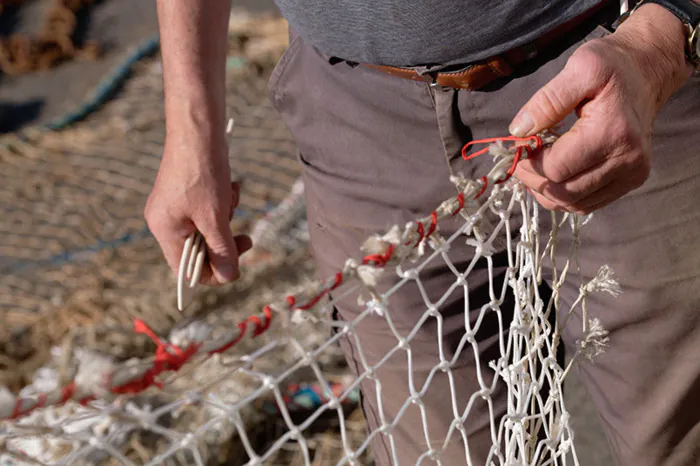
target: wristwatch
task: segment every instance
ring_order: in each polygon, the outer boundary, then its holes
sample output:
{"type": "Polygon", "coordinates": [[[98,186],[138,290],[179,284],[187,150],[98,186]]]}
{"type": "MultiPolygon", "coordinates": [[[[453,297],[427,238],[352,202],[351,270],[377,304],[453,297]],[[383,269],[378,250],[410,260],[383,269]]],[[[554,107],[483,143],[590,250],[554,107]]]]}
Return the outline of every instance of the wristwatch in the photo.
{"type": "Polygon", "coordinates": [[[636,5],[634,9],[622,17],[620,23],[636,11],[640,6],[650,3],[655,3],[667,9],[681,20],[686,27],[687,39],[686,55],[689,61],[696,69],[700,67],[700,4],[692,0],[642,0],[636,5]]]}

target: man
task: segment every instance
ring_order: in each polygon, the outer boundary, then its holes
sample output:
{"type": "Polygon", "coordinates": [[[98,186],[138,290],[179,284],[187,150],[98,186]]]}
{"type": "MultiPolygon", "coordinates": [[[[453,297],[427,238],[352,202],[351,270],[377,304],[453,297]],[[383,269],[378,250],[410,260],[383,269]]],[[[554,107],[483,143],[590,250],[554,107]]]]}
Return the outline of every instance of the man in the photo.
{"type": "MultiPolygon", "coordinates": [[[[463,161],[457,154],[470,140],[504,135],[506,129],[518,136],[530,135],[578,117],[558,141],[537,158],[519,163],[516,173],[545,208],[580,213],[597,212],[586,230],[581,263],[584,276],[591,277],[602,262],[612,266],[620,280],[624,295],[616,300],[598,297],[591,301],[592,311],[610,332],[610,348],[592,364],[580,364],[584,382],[600,413],[617,465],[700,465],[700,297],[700,257],[695,242],[700,207],[700,164],[695,143],[700,127],[700,79],[693,72],[688,31],[694,21],[678,13],[695,11],[690,0],[642,4],[613,34],[609,29],[620,6],[596,0],[509,1],[473,0],[351,0],[277,0],[292,29],[291,45],[270,79],[270,96],[297,141],[304,172],[312,246],[323,277],[335,272],[347,257],[356,257],[363,238],[426,214],[455,191],[448,178],[454,171],[478,178],[489,161],[463,161]]],[[[167,137],[161,168],[145,214],[170,266],[176,270],[185,238],[197,227],[206,238],[211,266],[203,280],[214,285],[238,278],[238,256],[251,246],[248,237],[230,235],[229,220],[237,201],[238,189],[230,184],[224,128],[224,70],[229,0],[159,0],[165,82],[167,137]]],[[[379,465],[427,463],[437,458],[441,464],[483,464],[491,441],[489,408],[496,417],[505,411],[502,395],[494,394],[494,405],[476,404],[466,426],[469,446],[456,437],[442,448],[452,415],[449,380],[438,372],[421,398],[427,419],[417,409],[399,412],[409,394],[405,356],[390,360],[377,375],[384,393],[378,401],[375,379],[363,381],[363,406],[371,431],[392,424],[391,435],[373,436],[372,451],[379,465]]],[[[443,333],[426,324],[412,343],[414,381],[421,387],[435,363],[437,337],[453,352],[464,331],[463,302],[453,297],[441,309],[443,333]]],[[[358,349],[372,365],[397,343],[380,320],[358,327],[359,340],[341,341],[352,370],[364,371],[358,349]]],[[[392,299],[392,315],[400,331],[411,330],[426,308],[417,290],[406,289],[392,299]]],[[[465,352],[453,372],[459,410],[479,387],[475,379],[477,361],[465,352]]],[[[425,290],[440,296],[453,274],[438,264],[425,272],[425,290]]],[[[470,278],[473,311],[489,299],[487,271],[477,270],[470,278]]],[[[362,310],[350,303],[337,306],[337,318],[349,321],[362,310]]],[[[493,333],[478,336],[484,365],[494,344],[493,333]]],[[[567,345],[575,342],[581,323],[570,322],[564,335],[567,345]]],[[[457,247],[449,255],[458,264],[469,259],[470,250],[457,247]]],[[[571,304],[578,289],[564,287],[561,299],[571,304]]]]}

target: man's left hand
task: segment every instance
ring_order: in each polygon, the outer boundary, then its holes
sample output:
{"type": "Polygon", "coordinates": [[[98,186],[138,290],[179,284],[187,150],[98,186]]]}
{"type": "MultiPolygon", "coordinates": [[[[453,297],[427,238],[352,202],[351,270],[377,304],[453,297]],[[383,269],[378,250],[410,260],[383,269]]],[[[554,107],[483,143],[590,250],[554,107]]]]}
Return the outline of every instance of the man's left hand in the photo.
{"type": "Polygon", "coordinates": [[[517,115],[510,127],[511,134],[522,137],[535,134],[558,124],[568,115],[575,111],[579,118],[573,127],[540,155],[520,163],[515,174],[532,192],[544,208],[586,214],[603,207],[643,184],[650,175],[652,126],[656,113],[691,74],[692,69],[685,60],[685,37],[682,23],[672,14],[656,4],[642,6],[610,36],[590,41],[576,50],[560,73],[532,97],[517,115]]]}

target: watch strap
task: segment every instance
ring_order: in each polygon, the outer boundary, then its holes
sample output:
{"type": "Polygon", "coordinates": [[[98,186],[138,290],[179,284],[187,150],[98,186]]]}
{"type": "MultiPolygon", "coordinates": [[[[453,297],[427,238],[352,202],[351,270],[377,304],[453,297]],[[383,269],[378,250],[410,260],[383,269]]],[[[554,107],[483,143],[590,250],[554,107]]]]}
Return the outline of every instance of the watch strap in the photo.
{"type": "Polygon", "coordinates": [[[654,3],[664,7],[670,11],[685,23],[690,25],[692,28],[696,28],[700,23],[700,5],[691,0],[648,0],[642,3],[654,3]]]}

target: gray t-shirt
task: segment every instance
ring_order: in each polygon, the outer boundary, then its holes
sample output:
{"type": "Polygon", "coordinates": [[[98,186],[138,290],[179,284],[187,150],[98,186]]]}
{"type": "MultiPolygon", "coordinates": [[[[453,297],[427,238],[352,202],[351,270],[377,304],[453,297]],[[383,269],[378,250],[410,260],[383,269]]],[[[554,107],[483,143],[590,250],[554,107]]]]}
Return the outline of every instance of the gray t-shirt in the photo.
{"type": "Polygon", "coordinates": [[[400,66],[447,65],[466,63],[489,57],[516,46],[524,44],[573,17],[602,2],[601,0],[358,0],[275,0],[292,28],[308,42],[325,54],[356,62],[400,66]]]}

